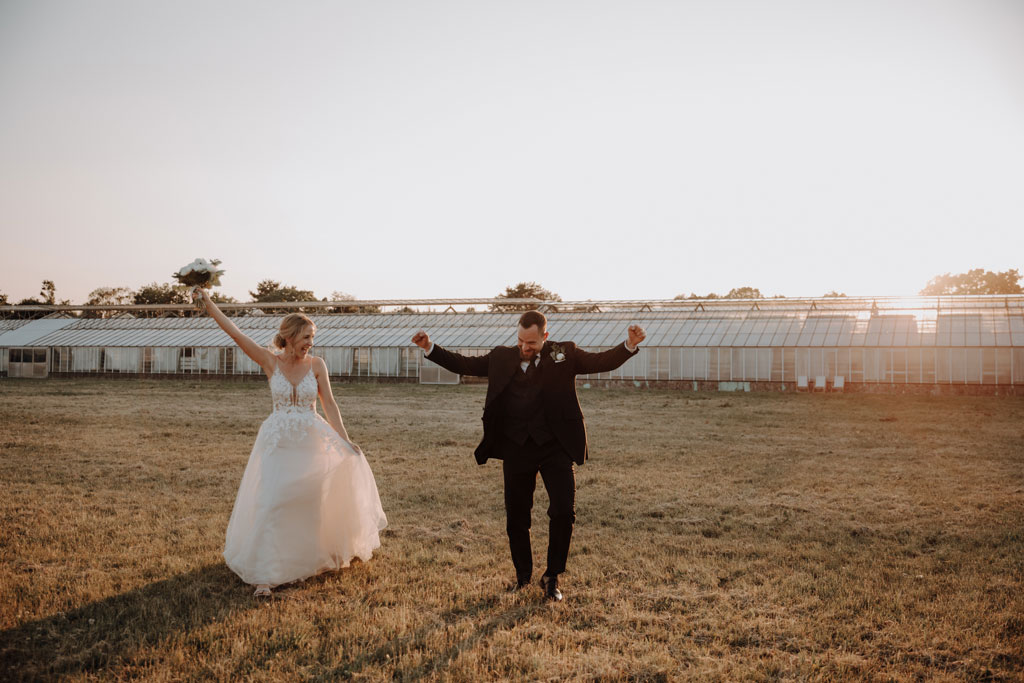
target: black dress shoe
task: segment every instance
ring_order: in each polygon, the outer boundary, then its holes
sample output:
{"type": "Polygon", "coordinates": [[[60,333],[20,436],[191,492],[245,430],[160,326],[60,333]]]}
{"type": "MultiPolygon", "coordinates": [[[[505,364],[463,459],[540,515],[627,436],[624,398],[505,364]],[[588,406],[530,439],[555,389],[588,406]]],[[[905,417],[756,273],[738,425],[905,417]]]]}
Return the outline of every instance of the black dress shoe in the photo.
{"type": "Polygon", "coordinates": [[[555,602],[562,601],[563,596],[557,585],[557,576],[551,576],[545,575],[541,577],[540,585],[547,599],[555,602]]]}
{"type": "Polygon", "coordinates": [[[511,588],[512,592],[519,592],[526,588],[530,585],[530,578],[517,577],[516,583],[512,589],[511,588]]]}

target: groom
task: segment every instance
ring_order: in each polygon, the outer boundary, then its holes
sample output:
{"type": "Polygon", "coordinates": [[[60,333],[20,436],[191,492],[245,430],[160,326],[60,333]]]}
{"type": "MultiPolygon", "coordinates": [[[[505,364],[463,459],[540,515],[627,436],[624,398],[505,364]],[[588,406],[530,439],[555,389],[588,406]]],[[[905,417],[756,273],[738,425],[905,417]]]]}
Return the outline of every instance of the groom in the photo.
{"type": "Polygon", "coordinates": [[[584,422],[575,387],[575,375],[611,372],[637,353],[637,345],[645,339],[645,332],[639,325],[629,325],[627,341],[610,350],[594,354],[577,348],[573,342],[549,342],[545,316],[537,311],[529,311],[520,316],[517,347],[498,346],[485,355],[470,358],[434,345],[422,329],[411,340],[424,351],[427,358],[446,369],[459,375],[487,376],[488,386],[483,414],[484,434],[474,456],[482,466],[489,458],[502,459],[508,537],[517,579],[516,591],[530,584],[533,566],[530,538],[531,516],[536,479],[539,472],[550,497],[550,529],[546,569],[540,583],[548,599],[562,601],[557,578],[565,569],[575,517],[574,505],[575,487],[573,462],[580,465],[587,459],[587,442],[584,422]]]}

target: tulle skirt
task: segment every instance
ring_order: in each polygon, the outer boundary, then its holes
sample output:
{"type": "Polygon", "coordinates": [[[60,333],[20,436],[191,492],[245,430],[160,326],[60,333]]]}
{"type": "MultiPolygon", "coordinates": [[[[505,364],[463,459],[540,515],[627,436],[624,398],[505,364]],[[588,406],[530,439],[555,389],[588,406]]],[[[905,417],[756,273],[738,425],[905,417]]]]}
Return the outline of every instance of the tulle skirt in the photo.
{"type": "Polygon", "coordinates": [[[387,524],[373,475],[365,456],[342,440],[324,419],[311,410],[274,411],[262,425],[247,464],[227,529],[224,555],[227,565],[247,584],[275,586],[304,579],[323,572],[347,567],[354,557],[366,562],[380,545],[379,533],[387,524]]]}

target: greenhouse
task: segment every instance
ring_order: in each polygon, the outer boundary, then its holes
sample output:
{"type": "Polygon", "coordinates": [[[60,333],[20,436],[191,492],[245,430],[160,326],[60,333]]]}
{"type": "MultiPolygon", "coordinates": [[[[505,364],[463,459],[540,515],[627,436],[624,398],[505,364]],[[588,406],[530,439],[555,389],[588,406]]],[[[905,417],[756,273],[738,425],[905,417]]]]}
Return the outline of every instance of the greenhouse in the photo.
{"type": "MultiPolygon", "coordinates": [[[[615,372],[579,378],[582,383],[626,383],[709,389],[878,390],[887,387],[982,386],[1011,388],[1024,384],[1024,296],[635,301],[534,303],[547,314],[552,340],[571,340],[589,350],[608,349],[625,339],[627,325],[635,322],[646,328],[647,338],[638,354],[615,372]]],[[[186,317],[172,306],[159,309],[107,311],[113,317],[85,319],[86,307],[54,307],[38,320],[0,320],[0,374],[7,377],[48,377],[93,375],[258,377],[261,372],[208,317],[186,317]]],[[[425,329],[436,343],[469,354],[483,353],[497,345],[515,344],[518,312],[459,312],[454,307],[459,303],[495,304],[495,300],[421,301],[354,302],[378,305],[385,313],[320,314],[316,304],[303,304],[317,325],[315,354],[324,358],[333,377],[448,384],[461,380],[428,361],[409,339],[418,329],[425,329]],[[413,306],[435,310],[410,312],[413,306]]],[[[260,344],[269,343],[284,313],[265,313],[256,305],[236,304],[232,313],[237,325],[260,344]]]]}

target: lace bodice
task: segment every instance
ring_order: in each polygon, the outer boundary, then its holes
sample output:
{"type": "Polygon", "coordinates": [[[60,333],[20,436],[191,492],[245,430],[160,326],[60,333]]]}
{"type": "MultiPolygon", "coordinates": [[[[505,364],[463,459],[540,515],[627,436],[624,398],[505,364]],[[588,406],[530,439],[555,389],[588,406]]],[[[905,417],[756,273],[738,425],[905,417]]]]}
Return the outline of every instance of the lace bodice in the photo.
{"type": "Polygon", "coordinates": [[[318,394],[317,382],[311,366],[309,370],[297,384],[293,385],[282,372],[278,365],[269,380],[272,397],[274,411],[308,411],[315,412],[315,404],[318,394]]]}

